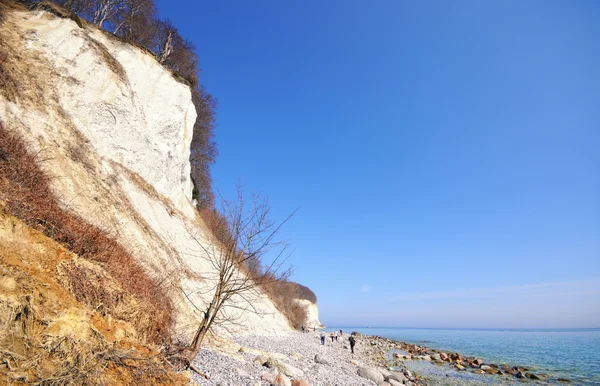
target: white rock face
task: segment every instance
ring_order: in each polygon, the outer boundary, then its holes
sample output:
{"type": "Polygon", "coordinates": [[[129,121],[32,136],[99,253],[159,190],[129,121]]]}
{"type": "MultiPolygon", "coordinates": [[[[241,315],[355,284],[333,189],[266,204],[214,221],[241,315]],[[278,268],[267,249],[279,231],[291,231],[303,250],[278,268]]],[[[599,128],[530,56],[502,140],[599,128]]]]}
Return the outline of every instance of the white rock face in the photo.
{"type": "MultiPolygon", "coordinates": [[[[19,55],[16,67],[12,69],[20,81],[17,101],[9,101],[0,95],[0,119],[6,128],[21,133],[33,151],[44,155],[43,168],[54,176],[51,187],[65,207],[88,221],[111,231],[125,247],[129,249],[149,273],[169,286],[177,311],[175,334],[186,340],[197,326],[198,308],[202,309],[208,302],[209,294],[200,294],[210,290],[213,271],[199,242],[206,248],[212,246],[205,226],[191,203],[192,186],[189,160],[193,126],[196,116],[189,88],[178,81],[150,55],[142,50],[119,41],[110,35],[91,27],[79,28],[75,22],[41,12],[10,12],[0,27],[0,39],[19,55]],[[182,293],[187,293],[194,305],[182,293]]],[[[290,329],[289,323],[266,296],[260,293],[251,300],[261,313],[242,313],[243,327],[233,325],[233,330],[258,331],[285,331],[290,329]]]]}
{"type": "Polygon", "coordinates": [[[306,311],[307,317],[303,325],[309,330],[322,328],[324,327],[319,320],[318,312],[318,308],[316,304],[308,300],[304,299],[295,299],[295,301],[303,307],[306,311]]]}

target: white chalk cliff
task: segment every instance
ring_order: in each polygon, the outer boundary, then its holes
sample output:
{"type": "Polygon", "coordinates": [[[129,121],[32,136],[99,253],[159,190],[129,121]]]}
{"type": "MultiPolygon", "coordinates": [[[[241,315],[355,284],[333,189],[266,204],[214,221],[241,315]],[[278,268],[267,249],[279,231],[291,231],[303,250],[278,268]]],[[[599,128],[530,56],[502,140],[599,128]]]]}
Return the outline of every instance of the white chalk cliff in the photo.
{"type": "Polygon", "coordinates": [[[310,330],[315,329],[319,329],[324,327],[319,320],[318,309],[317,305],[309,300],[305,299],[296,299],[296,302],[303,307],[306,311],[306,318],[304,324],[305,328],[310,330]]]}
{"type": "MultiPolygon", "coordinates": [[[[33,151],[43,153],[43,168],[53,176],[52,188],[65,208],[92,223],[108,230],[128,249],[151,275],[168,283],[176,310],[174,335],[188,338],[197,325],[198,309],[207,305],[207,295],[201,293],[212,286],[199,276],[212,269],[192,235],[204,243],[209,243],[207,230],[191,202],[192,187],[189,161],[192,130],[196,116],[189,87],[179,81],[144,50],[122,42],[108,34],[91,27],[79,27],[73,20],[61,18],[44,11],[16,11],[7,14],[0,31],[0,38],[14,55],[11,64],[19,82],[18,95],[10,100],[0,95],[0,120],[7,129],[20,132],[33,151]],[[182,290],[190,296],[194,306],[182,294],[182,290]]],[[[243,325],[235,328],[250,331],[285,331],[291,328],[286,319],[266,296],[260,295],[253,304],[262,312],[242,314],[243,325]]],[[[319,321],[315,305],[311,310],[319,321]]]]}

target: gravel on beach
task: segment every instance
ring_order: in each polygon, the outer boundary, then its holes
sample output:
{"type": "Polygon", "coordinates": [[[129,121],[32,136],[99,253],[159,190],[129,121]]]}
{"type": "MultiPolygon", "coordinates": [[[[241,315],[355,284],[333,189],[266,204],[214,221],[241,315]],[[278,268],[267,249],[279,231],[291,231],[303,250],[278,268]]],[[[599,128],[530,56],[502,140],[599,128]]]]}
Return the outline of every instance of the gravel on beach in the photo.
{"type": "Polygon", "coordinates": [[[254,361],[261,351],[288,366],[297,374],[290,378],[306,380],[310,386],[326,386],[377,385],[380,384],[358,375],[358,369],[362,366],[380,369],[379,371],[386,372],[384,368],[377,367],[370,359],[372,348],[358,336],[354,354],[351,353],[348,341],[349,335],[345,334],[336,341],[327,336],[325,345],[321,344],[319,332],[302,333],[298,332],[287,332],[285,333],[258,335],[242,335],[234,337],[233,341],[242,347],[235,353],[228,354],[207,349],[201,349],[192,364],[199,370],[209,374],[208,380],[194,373],[193,377],[201,385],[238,385],[261,386],[271,384],[261,379],[261,375],[271,371],[259,363],[255,365],[254,361]],[[319,364],[315,360],[315,355],[319,356],[319,364]]]}

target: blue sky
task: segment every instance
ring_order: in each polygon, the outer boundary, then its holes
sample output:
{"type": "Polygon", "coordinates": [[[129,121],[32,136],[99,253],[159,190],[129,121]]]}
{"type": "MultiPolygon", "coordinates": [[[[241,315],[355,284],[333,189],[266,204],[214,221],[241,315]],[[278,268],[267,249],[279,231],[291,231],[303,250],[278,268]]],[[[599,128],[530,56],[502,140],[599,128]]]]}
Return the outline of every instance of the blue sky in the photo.
{"type": "Polygon", "coordinates": [[[210,1],[158,0],[160,15],[171,19],[184,36],[196,42],[202,66],[201,80],[219,101],[217,136],[220,154],[213,169],[215,189],[230,198],[240,177],[247,189],[269,197],[275,219],[282,219],[297,207],[302,207],[280,234],[296,249],[290,261],[296,268],[293,279],[314,289],[324,324],[425,327],[600,327],[600,24],[600,3],[593,1],[315,1],[210,1]]]}

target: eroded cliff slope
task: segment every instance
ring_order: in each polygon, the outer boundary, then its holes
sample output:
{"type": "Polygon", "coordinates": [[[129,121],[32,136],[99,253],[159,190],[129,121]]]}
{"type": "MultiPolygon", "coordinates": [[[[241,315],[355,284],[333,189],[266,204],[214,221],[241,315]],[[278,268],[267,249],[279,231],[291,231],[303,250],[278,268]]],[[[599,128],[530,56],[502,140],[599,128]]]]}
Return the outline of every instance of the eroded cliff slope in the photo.
{"type": "MultiPolygon", "coordinates": [[[[51,177],[51,189],[64,209],[107,232],[129,251],[150,275],[165,288],[175,308],[172,336],[186,342],[194,331],[201,310],[206,307],[212,285],[208,275],[213,269],[201,248],[212,243],[210,234],[191,202],[192,186],[190,179],[189,151],[195,112],[189,88],[142,49],[129,45],[98,29],[41,10],[33,11],[15,9],[5,13],[0,26],[0,52],[3,56],[2,66],[8,73],[7,87],[0,90],[0,120],[5,129],[19,134],[33,153],[40,154],[41,166],[51,177]]],[[[244,312],[235,319],[244,321],[228,327],[235,331],[285,331],[291,328],[287,320],[276,308],[268,297],[260,294],[252,298],[254,312],[244,312]]]]}

